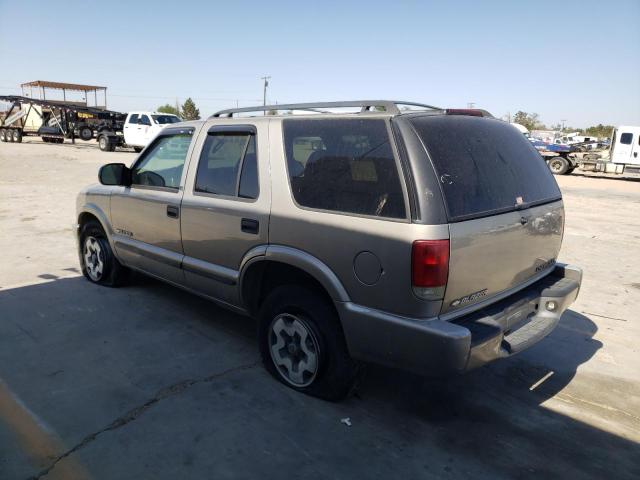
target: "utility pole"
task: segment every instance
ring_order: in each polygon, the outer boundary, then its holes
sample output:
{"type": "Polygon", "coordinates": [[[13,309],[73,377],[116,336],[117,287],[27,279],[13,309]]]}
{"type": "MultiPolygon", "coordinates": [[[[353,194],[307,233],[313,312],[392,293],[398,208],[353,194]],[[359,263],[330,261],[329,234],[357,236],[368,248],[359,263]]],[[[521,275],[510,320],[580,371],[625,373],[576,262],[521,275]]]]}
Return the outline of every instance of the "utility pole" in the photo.
{"type": "Polygon", "coordinates": [[[467,108],[469,109],[473,109],[475,106],[475,102],[468,102],[467,104],[467,108]]]}
{"type": "MultiPolygon", "coordinates": [[[[260,78],[264,81],[263,94],[263,106],[266,106],[266,96],[267,88],[269,84],[269,79],[272,77],[270,76],[265,76],[260,78]]],[[[263,114],[266,115],[266,111],[264,111],[263,114]]]]}
{"type": "Polygon", "coordinates": [[[566,119],[561,119],[562,125],[562,131],[564,134],[565,126],[566,119]]]}

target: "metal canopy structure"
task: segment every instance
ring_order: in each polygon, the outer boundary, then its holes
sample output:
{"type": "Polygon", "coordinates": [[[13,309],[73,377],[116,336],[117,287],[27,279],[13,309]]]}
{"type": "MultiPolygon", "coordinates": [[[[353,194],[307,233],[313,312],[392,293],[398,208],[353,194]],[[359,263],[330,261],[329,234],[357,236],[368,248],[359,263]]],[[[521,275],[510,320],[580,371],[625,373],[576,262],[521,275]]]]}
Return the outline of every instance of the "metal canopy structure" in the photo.
{"type": "Polygon", "coordinates": [[[321,113],[332,113],[323,111],[320,109],[343,108],[356,107],[361,109],[362,113],[368,112],[387,113],[394,115],[402,113],[400,106],[411,107],[416,107],[429,110],[444,111],[443,109],[430,105],[404,101],[378,100],[357,100],[355,101],[327,102],[289,104],[264,105],[260,106],[230,109],[224,110],[214,113],[211,117],[231,117],[237,113],[262,112],[288,110],[303,110],[321,113]]]}
{"type": "Polygon", "coordinates": [[[103,86],[87,85],[71,83],[38,80],[21,84],[22,94],[34,98],[34,89],[38,94],[38,98],[42,100],[47,100],[47,90],[51,90],[62,91],[62,101],[67,102],[66,95],[67,91],[76,92],[83,92],[85,95],[84,102],[85,106],[89,106],[88,101],[89,95],[92,91],[94,95],[94,103],[93,107],[107,109],[107,87],[103,86]],[[98,105],[98,93],[100,91],[105,103],[98,105]]]}

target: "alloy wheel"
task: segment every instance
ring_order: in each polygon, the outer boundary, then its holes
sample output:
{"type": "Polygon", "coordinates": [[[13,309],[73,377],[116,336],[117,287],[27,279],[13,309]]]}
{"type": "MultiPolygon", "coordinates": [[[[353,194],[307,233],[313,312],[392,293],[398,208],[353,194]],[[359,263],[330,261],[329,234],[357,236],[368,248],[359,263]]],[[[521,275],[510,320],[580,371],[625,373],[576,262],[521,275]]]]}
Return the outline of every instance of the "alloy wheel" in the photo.
{"type": "Polygon", "coordinates": [[[288,313],[283,313],[276,316],[270,325],[269,340],[269,346],[271,357],[282,378],[288,383],[296,387],[306,387],[314,381],[318,373],[320,351],[318,342],[313,332],[306,322],[302,317],[288,313]]]}
{"type": "Polygon", "coordinates": [[[98,241],[95,237],[90,236],[85,239],[83,254],[86,271],[92,281],[98,282],[102,278],[104,271],[104,253],[98,241]]]}

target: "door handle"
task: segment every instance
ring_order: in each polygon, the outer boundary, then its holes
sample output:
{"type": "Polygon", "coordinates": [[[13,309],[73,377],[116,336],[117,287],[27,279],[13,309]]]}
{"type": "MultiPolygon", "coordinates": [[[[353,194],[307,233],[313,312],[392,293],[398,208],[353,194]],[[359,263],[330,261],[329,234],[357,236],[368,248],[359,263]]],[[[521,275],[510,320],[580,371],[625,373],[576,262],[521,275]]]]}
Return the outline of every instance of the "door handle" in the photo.
{"type": "Polygon", "coordinates": [[[259,223],[257,220],[253,219],[246,218],[242,218],[241,221],[241,231],[246,233],[257,234],[259,233],[259,223]]]}
{"type": "Polygon", "coordinates": [[[634,152],[633,156],[635,157],[633,158],[637,158],[638,154],[638,152],[634,152]]]}
{"type": "Polygon", "coordinates": [[[179,216],[179,206],[169,205],[168,204],[166,212],[168,217],[173,218],[178,218],[179,216]]]}

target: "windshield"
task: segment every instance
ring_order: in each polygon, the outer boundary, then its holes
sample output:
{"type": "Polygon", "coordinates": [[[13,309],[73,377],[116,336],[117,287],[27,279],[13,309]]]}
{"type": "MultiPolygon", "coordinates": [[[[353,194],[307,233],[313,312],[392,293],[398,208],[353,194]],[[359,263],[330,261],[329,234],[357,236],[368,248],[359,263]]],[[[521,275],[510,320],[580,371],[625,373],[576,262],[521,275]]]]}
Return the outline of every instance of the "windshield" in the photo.
{"type": "Polygon", "coordinates": [[[429,154],[441,186],[450,220],[457,221],[499,213],[559,199],[561,195],[556,182],[541,156],[528,140],[507,124],[502,121],[460,116],[440,116],[436,117],[417,117],[411,121],[429,154]]]}
{"type": "Polygon", "coordinates": [[[152,115],[152,117],[156,123],[161,124],[169,124],[178,123],[181,121],[177,116],[171,115],[152,115]]]}

